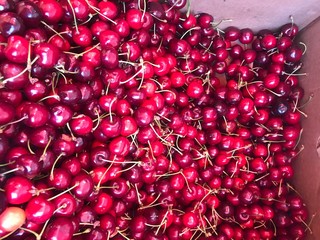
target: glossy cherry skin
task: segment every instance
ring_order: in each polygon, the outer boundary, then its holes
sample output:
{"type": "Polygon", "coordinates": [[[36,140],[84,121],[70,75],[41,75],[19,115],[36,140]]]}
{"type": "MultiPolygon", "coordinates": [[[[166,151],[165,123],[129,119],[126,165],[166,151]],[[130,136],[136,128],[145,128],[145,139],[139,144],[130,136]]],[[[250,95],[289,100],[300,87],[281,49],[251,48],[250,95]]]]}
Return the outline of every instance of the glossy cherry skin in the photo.
{"type": "Polygon", "coordinates": [[[29,103],[31,104],[27,104],[22,110],[22,117],[25,117],[24,124],[25,124],[30,127],[39,127],[45,125],[48,121],[50,117],[48,109],[43,105],[42,104],[34,103],[29,103]]]}
{"type": "Polygon", "coordinates": [[[69,187],[71,182],[71,176],[68,171],[62,168],[56,168],[52,171],[52,175],[51,172],[48,181],[48,185],[49,185],[59,190],[63,190],[69,187]]]}
{"type": "Polygon", "coordinates": [[[25,31],[25,26],[22,19],[15,13],[11,12],[5,12],[0,14],[0,29],[1,35],[7,38],[8,37],[12,35],[22,35],[25,31]]]}
{"type": "Polygon", "coordinates": [[[63,15],[63,9],[61,5],[57,1],[53,0],[41,0],[38,4],[39,7],[42,13],[43,17],[49,24],[53,24],[57,23],[62,19],[63,15]]]}
{"type": "Polygon", "coordinates": [[[53,66],[57,64],[59,57],[59,53],[60,55],[59,49],[55,46],[49,43],[40,43],[34,48],[34,52],[35,56],[39,58],[36,63],[45,68],[50,68],[55,67],[53,66]]]}
{"type": "Polygon", "coordinates": [[[87,174],[82,172],[83,173],[80,173],[72,179],[71,186],[76,186],[72,191],[76,197],[80,199],[84,199],[88,197],[92,192],[94,186],[93,181],[90,175],[87,174]]]}
{"type": "Polygon", "coordinates": [[[23,63],[27,62],[28,55],[29,49],[29,42],[23,37],[16,35],[12,35],[8,38],[7,45],[4,50],[4,53],[7,59],[13,62],[19,63],[23,63]]]}
{"type": "Polygon", "coordinates": [[[7,181],[4,187],[5,192],[8,203],[13,204],[20,204],[28,202],[32,197],[32,193],[33,187],[31,181],[24,177],[20,176],[14,176],[7,180],[7,181]]]}
{"type": "Polygon", "coordinates": [[[57,127],[61,127],[65,126],[67,122],[69,122],[70,121],[73,115],[73,112],[70,107],[64,104],[55,104],[50,110],[50,114],[51,116],[49,121],[52,125],[57,127]]]}
{"type": "Polygon", "coordinates": [[[40,224],[44,223],[45,222],[50,218],[51,218],[55,209],[55,206],[42,195],[40,195],[32,198],[27,204],[25,211],[27,219],[35,223],[40,224]]]}
{"type": "Polygon", "coordinates": [[[127,11],[126,16],[126,20],[131,28],[137,30],[141,29],[143,25],[143,20],[142,18],[143,16],[141,11],[137,9],[131,9],[127,11]]]}
{"type": "Polygon", "coordinates": [[[130,148],[130,143],[128,139],[122,136],[118,136],[111,141],[109,145],[109,150],[112,154],[117,155],[121,157],[128,155],[130,148]]]}
{"type": "Polygon", "coordinates": [[[25,25],[32,27],[37,27],[40,23],[42,16],[42,14],[40,8],[34,3],[30,1],[21,1],[23,2],[19,2],[16,6],[16,12],[22,19],[25,25]]]}
{"type": "Polygon", "coordinates": [[[43,163],[39,162],[39,157],[34,154],[24,154],[18,157],[13,165],[14,168],[19,168],[19,170],[15,173],[18,175],[22,175],[27,177],[31,179],[40,174],[40,173],[42,169],[42,164],[43,163]]]}
{"type": "Polygon", "coordinates": [[[72,119],[70,122],[70,126],[74,134],[81,136],[84,136],[88,134],[92,131],[93,125],[92,119],[90,117],[83,115],[81,115],[77,117],[72,119]]]}
{"type": "Polygon", "coordinates": [[[105,214],[109,212],[113,205],[113,199],[109,194],[102,192],[100,193],[99,193],[96,199],[92,204],[93,209],[94,209],[97,214],[105,214]]]}
{"type": "Polygon", "coordinates": [[[53,204],[55,205],[56,210],[54,214],[57,216],[71,217],[74,213],[76,209],[77,204],[75,198],[70,194],[68,192],[57,197],[53,200],[53,204]]]}
{"type": "Polygon", "coordinates": [[[48,225],[44,233],[44,238],[50,240],[56,239],[63,240],[71,240],[74,233],[74,228],[72,222],[69,218],[63,217],[57,217],[50,223],[48,225]]]}

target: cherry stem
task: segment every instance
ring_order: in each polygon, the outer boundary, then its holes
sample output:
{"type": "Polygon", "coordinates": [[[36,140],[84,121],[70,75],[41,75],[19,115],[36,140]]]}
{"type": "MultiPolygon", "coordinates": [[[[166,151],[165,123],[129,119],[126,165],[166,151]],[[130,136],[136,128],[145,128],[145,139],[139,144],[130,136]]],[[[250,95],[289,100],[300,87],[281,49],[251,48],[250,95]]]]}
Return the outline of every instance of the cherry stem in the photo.
{"type": "Polygon", "coordinates": [[[111,22],[116,25],[116,22],[112,20],[106,16],[100,13],[98,8],[90,4],[91,3],[87,0],[86,1],[86,2],[91,9],[92,9],[99,15],[111,22]]]}
{"type": "Polygon", "coordinates": [[[136,73],[126,80],[122,82],[120,82],[120,84],[124,84],[130,81],[134,78],[144,70],[142,67],[140,70],[136,72],[136,73]]]}
{"type": "Polygon", "coordinates": [[[302,55],[304,55],[306,53],[307,49],[307,45],[305,43],[301,42],[298,43],[301,44],[304,48],[302,55]]]}
{"type": "Polygon", "coordinates": [[[43,161],[44,159],[43,160],[45,153],[46,155],[47,150],[51,143],[52,139],[51,135],[49,138],[49,140],[43,151],[43,152],[39,160],[39,161],[43,161]]]}
{"type": "Polygon", "coordinates": [[[41,240],[43,234],[47,225],[48,224],[50,219],[48,219],[43,226],[43,227],[40,233],[37,233],[34,231],[26,228],[20,227],[20,229],[31,233],[36,237],[36,240],[41,240]]]}
{"type": "Polygon", "coordinates": [[[70,1],[71,0],[67,0],[68,3],[71,9],[74,20],[75,27],[76,31],[76,33],[79,33],[78,28],[76,16],[75,11],[70,1]]]}
{"type": "Polygon", "coordinates": [[[101,44],[99,43],[97,43],[97,44],[88,49],[87,50],[80,53],[77,53],[77,54],[73,52],[64,51],[64,53],[74,55],[76,59],[77,58],[82,56],[86,53],[87,53],[96,48],[101,44]]]}
{"type": "Polygon", "coordinates": [[[6,124],[0,127],[0,129],[3,129],[10,125],[18,123],[28,118],[28,116],[26,115],[21,118],[12,122],[6,124]]]}
{"type": "Polygon", "coordinates": [[[51,201],[64,194],[79,186],[79,183],[76,183],[76,184],[68,189],[67,189],[52,197],[47,200],[50,201],[51,201]]]}
{"type": "Polygon", "coordinates": [[[40,22],[52,31],[57,35],[61,37],[63,39],[65,38],[58,32],[53,28],[45,22],[43,21],[40,22]]]}
{"type": "Polygon", "coordinates": [[[123,231],[118,231],[119,236],[120,235],[127,240],[132,240],[126,236],[126,235],[121,232],[123,231]]]}
{"type": "Polygon", "coordinates": [[[0,176],[2,176],[15,172],[22,169],[20,168],[22,167],[19,167],[12,169],[2,173],[0,173],[0,176]]]}
{"type": "Polygon", "coordinates": [[[28,139],[27,143],[27,147],[30,153],[34,155],[35,153],[32,149],[30,144],[30,140],[28,139]]]}
{"type": "Polygon", "coordinates": [[[110,169],[113,164],[112,162],[103,174],[100,179],[96,187],[97,190],[99,190],[103,179],[107,173],[110,169]]]}
{"type": "Polygon", "coordinates": [[[74,235],[72,236],[78,236],[84,234],[89,233],[93,230],[90,228],[85,229],[84,231],[72,234],[74,235]]]}
{"type": "Polygon", "coordinates": [[[161,203],[157,203],[156,205],[156,203],[160,197],[161,195],[161,194],[162,193],[158,194],[158,196],[153,200],[154,201],[149,204],[150,205],[142,206],[138,209],[141,210],[156,206],[161,205],[161,203]]]}
{"type": "Polygon", "coordinates": [[[151,123],[150,126],[159,139],[163,141],[165,143],[171,147],[181,155],[183,155],[181,151],[180,151],[176,148],[171,145],[173,144],[171,144],[160,136],[157,132],[152,125],[151,123]]]}
{"type": "Polygon", "coordinates": [[[54,162],[50,172],[50,179],[53,179],[53,174],[55,166],[60,158],[65,155],[62,153],[56,158],[55,162],[54,162]]]}
{"type": "Polygon", "coordinates": [[[186,31],[180,38],[181,39],[182,39],[190,32],[194,30],[198,30],[202,29],[198,26],[191,28],[186,31]]]}

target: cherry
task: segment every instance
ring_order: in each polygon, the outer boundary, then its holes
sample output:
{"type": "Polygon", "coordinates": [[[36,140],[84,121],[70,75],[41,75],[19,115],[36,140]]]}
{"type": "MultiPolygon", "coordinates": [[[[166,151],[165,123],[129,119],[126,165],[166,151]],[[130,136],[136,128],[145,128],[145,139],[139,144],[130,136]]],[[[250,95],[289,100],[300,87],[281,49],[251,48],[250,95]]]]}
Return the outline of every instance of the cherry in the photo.
{"type": "Polygon", "coordinates": [[[282,116],[286,114],[289,110],[289,104],[287,100],[283,99],[279,99],[274,103],[272,111],[274,115],[278,116],[282,116]]]}
{"type": "Polygon", "coordinates": [[[118,136],[112,140],[111,141],[109,145],[109,150],[111,154],[118,155],[116,156],[122,157],[126,156],[129,152],[130,148],[130,143],[128,139],[122,136],[118,136]]]}
{"type": "Polygon", "coordinates": [[[106,48],[102,50],[101,55],[101,62],[106,69],[116,69],[114,68],[118,67],[119,61],[117,52],[114,48],[110,47],[106,47],[106,48]]]}
{"type": "Polygon", "coordinates": [[[53,0],[41,0],[38,5],[43,16],[44,20],[50,24],[58,23],[62,18],[63,16],[63,9],[61,5],[57,1],[53,0]]]}
{"type": "Polygon", "coordinates": [[[55,46],[49,43],[39,43],[34,49],[34,53],[37,58],[38,56],[38,59],[36,63],[45,68],[50,68],[55,67],[53,66],[57,64],[59,57],[59,49],[55,46]]]}
{"type": "Polygon", "coordinates": [[[24,38],[20,36],[14,35],[13,35],[8,38],[8,40],[7,45],[4,50],[5,57],[9,60],[13,62],[19,63],[23,63],[27,62],[29,49],[29,42],[24,38]]]}
{"type": "Polygon", "coordinates": [[[16,13],[10,12],[4,12],[0,14],[0,31],[2,36],[7,38],[8,37],[12,35],[22,35],[25,31],[25,26],[23,21],[16,13]]]}
{"type": "Polygon", "coordinates": [[[116,4],[112,2],[105,2],[103,1],[98,3],[98,7],[100,10],[101,15],[99,15],[99,18],[102,20],[107,20],[111,19],[111,20],[115,19],[118,14],[118,8],[116,4]]]}
{"type": "Polygon", "coordinates": [[[113,205],[113,198],[109,195],[106,193],[102,192],[98,194],[95,201],[92,204],[92,206],[94,210],[97,214],[104,214],[108,213],[111,209],[113,205]]]}
{"type": "Polygon", "coordinates": [[[72,179],[71,184],[71,186],[75,186],[76,187],[72,189],[73,194],[78,198],[80,199],[84,199],[88,197],[91,193],[93,189],[94,185],[93,186],[93,181],[90,175],[87,174],[83,172],[80,173],[72,179]]]}
{"type": "Polygon", "coordinates": [[[131,9],[126,12],[126,20],[130,27],[131,28],[135,30],[138,30],[142,28],[143,24],[143,15],[141,11],[137,9],[131,9]]]}
{"type": "Polygon", "coordinates": [[[239,39],[240,35],[240,30],[236,27],[232,26],[225,28],[225,38],[230,41],[235,41],[239,39]]]}
{"type": "Polygon", "coordinates": [[[58,95],[61,102],[68,105],[72,105],[75,104],[80,101],[81,97],[81,93],[79,89],[76,85],[70,84],[65,84],[61,86],[60,86],[58,90],[58,95]]]}
{"type": "Polygon", "coordinates": [[[31,221],[35,223],[40,224],[44,223],[49,219],[51,218],[53,214],[55,209],[54,205],[43,196],[39,195],[32,198],[27,204],[25,211],[26,216],[27,220],[31,221]]]}
{"type": "Polygon", "coordinates": [[[31,127],[39,127],[45,125],[48,121],[50,117],[48,109],[43,105],[41,104],[35,103],[32,103],[28,104],[24,107],[23,108],[21,113],[23,118],[25,118],[23,122],[28,126],[31,127]]]}
{"type": "Polygon", "coordinates": [[[108,119],[103,119],[101,123],[102,131],[106,137],[113,138],[111,137],[116,137],[120,135],[120,132],[122,127],[122,123],[120,118],[116,117],[108,119]]]}
{"type": "Polygon", "coordinates": [[[78,28],[73,30],[72,34],[72,38],[74,42],[78,45],[82,47],[87,47],[91,45],[92,41],[92,34],[89,28],[85,26],[78,26],[78,28]]]}
{"type": "Polygon", "coordinates": [[[73,133],[77,135],[84,136],[90,133],[91,132],[93,127],[93,123],[91,118],[85,115],[79,115],[81,116],[74,117],[70,122],[70,127],[73,133]]]}
{"type": "Polygon", "coordinates": [[[58,127],[62,127],[66,125],[71,119],[73,115],[73,111],[67,105],[63,104],[56,104],[51,108],[50,112],[51,118],[50,116],[49,122],[54,126],[58,127]]]}
{"type": "Polygon", "coordinates": [[[21,208],[17,207],[8,207],[1,213],[0,218],[0,227],[1,235],[5,235],[8,233],[14,232],[21,227],[24,223],[26,219],[25,211],[21,208]]]}
{"type": "Polygon", "coordinates": [[[53,238],[64,240],[71,239],[73,234],[74,234],[74,228],[72,222],[69,218],[65,217],[56,217],[58,218],[54,218],[53,221],[49,223],[44,232],[44,237],[47,239],[55,239],[53,238]]]}
{"type": "Polygon", "coordinates": [[[7,180],[4,187],[6,195],[6,198],[9,204],[20,204],[28,202],[32,197],[32,193],[33,187],[32,182],[26,178],[21,176],[14,176],[7,180]]]}
{"type": "Polygon", "coordinates": [[[267,34],[263,36],[261,40],[261,45],[264,49],[269,50],[276,47],[277,43],[277,41],[276,37],[271,34],[267,34]]]}
{"type": "Polygon", "coordinates": [[[0,104],[0,112],[2,113],[0,117],[0,125],[3,125],[8,124],[14,120],[15,116],[15,110],[13,106],[11,104],[1,101],[0,104]]]}
{"type": "Polygon", "coordinates": [[[23,65],[7,62],[3,62],[0,66],[0,71],[4,79],[2,83],[7,89],[14,90],[22,89],[29,81],[27,72],[25,72],[25,69],[23,65]]]}
{"type": "Polygon", "coordinates": [[[245,29],[241,29],[239,35],[239,41],[243,44],[248,44],[252,42],[254,35],[252,30],[248,28],[243,28],[245,29]]]}
{"type": "Polygon", "coordinates": [[[55,207],[54,215],[56,216],[63,217],[71,217],[74,213],[76,209],[76,201],[74,197],[70,194],[68,193],[64,193],[64,194],[57,196],[56,195],[53,201],[53,204],[55,207]]]}
{"type": "Polygon", "coordinates": [[[284,51],[292,45],[292,41],[289,37],[285,36],[283,36],[279,38],[277,42],[277,48],[280,49],[278,50],[283,52],[284,51]]]}
{"type": "Polygon", "coordinates": [[[298,31],[299,30],[297,25],[293,23],[289,23],[284,25],[281,27],[281,34],[292,39],[293,38],[297,35],[298,31]]]}
{"type": "Polygon", "coordinates": [[[48,182],[49,185],[57,189],[61,190],[65,189],[70,186],[71,180],[71,175],[65,169],[61,168],[56,168],[51,171],[50,176],[48,182]]]}
{"type": "Polygon", "coordinates": [[[40,9],[35,3],[26,1],[24,2],[18,2],[18,3],[15,8],[16,8],[16,12],[21,18],[26,26],[28,26],[37,27],[40,23],[42,16],[41,10],[40,9]]]}
{"type": "Polygon", "coordinates": [[[299,47],[295,46],[290,46],[292,47],[287,48],[285,52],[285,56],[286,60],[287,61],[295,63],[300,61],[301,58],[303,53],[301,49],[299,47]]]}

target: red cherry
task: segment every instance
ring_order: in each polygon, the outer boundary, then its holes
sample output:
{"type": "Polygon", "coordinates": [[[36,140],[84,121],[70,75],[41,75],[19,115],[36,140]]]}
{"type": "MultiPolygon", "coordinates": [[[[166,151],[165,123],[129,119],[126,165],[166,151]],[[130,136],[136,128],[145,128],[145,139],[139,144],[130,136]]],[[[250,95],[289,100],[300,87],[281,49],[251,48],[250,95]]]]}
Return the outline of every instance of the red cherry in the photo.
{"type": "Polygon", "coordinates": [[[143,21],[143,14],[140,10],[136,9],[131,9],[126,12],[126,20],[130,27],[131,28],[135,30],[138,30],[142,28],[144,22],[143,21]]]}
{"type": "Polygon", "coordinates": [[[14,176],[7,180],[4,187],[5,192],[8,203],[13,204],[20,204],[28,202],[32,197],[33,183],[32,185],[31,181],[24,177],[20,176],[14,176]]]}
{"type": "Polygon", "coordinates": [[[28,202],[25,210],[26,216],[28,220],[38,224],[41,224],[45,222],[52,217],[53,213],[55,209],[54,205],[43,196],[39,195],[34,197],[28,202]]]}
{"type": "Polygon", "coordinates": [[[58,23],[62,18],[63,14],[63,9],[59,3],[60,2],[58,2],[54,0],[41,0],[38,4],[39,7],[42,13],[45,20],[50,24],[58,23]]]}
{"type": "Polygon", "coordinates": [[[20,63],[26,63],[28,59],[28,54],[31,49],[29,49],[29,42],[24,38],[20,36],[14,35],[12,35],[8,38],[7,45],[4,50],[4,53],[7,59],[13,62],[20,63]]]}
{"type": "Polygon", "coordinates": [[[78,116],[73,118],[70,122],[70,126],[73,133],[80,136],[84,136],[88,134],[92,131],[93,126],[93,122],[91,118],[85,115],[80,115],[78,116]]]}
{"type": "Polygon", "coordinates": [[[54,218],[52,222],[49,223],[45,230],[44,235],[45,239],[56,239],[67,240],[72,239],[72,237],[74,233],[74,228],[71,219],[64,217],[56,217],[58,218],[54,218]]]}
{"type": "Polygon", "coordinates": [[[51,68],[55,65],[57,64],[59,57],[59,49],[55,46],[49,43],[40,43],[34,48],[34,52],[35,56],[39,58],[36,63],[43,67],[47,68],[51,68]]]}

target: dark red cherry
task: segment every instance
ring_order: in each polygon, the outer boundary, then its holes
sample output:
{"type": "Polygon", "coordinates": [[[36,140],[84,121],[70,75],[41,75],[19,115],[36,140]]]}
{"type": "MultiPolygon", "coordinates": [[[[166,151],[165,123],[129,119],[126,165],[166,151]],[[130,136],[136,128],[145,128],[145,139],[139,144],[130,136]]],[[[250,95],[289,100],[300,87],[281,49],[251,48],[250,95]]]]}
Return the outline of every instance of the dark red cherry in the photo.
{"type": "Polygon", "coordinates": [[[10,104],[6,102],[2,101],[0,103],[0,113],[1,111],[0,120],[0,126],[7,124],[13,121],[15,117],[15,111],[14,107],[10,104]]]}
{"type": "Polygon", "coordinates": [[[25,25],[32,27],[37,27],[40,23],[42,16],[41,10],[40,9],[34,2],[28,1],[20,1],[15,7],[16,9],[16,13],[20,16],[23,21],[25,25]]]}
{"type": "Polygon", "coordinates": [[[83,172],[80,173],[72,179],[71,186],[76,186],[76,187],[72,189],[73,194],[78,198],[80,199],[84,199],[88,197],[92,192],[94,186],[93,183],[91,176],[83,172]]]}
{"type": "Polygon", "coordinates": [[[66,217],[56,217],[58,218],[54,218],[52,222],[49,223],[45,230],[44,234],[44,238],[47,239],[51,239],[68,240],[72,239],[72,237],[74,233],[74,228],[71,219],[66,217]]]}
{"type": "Polygon", "coordinates": [[[76,85],[72,84],[65,84],[61,86],[60,86],[58,90],[58,94],[61,102],[66,104],[69,105],[73,105],[77,103],[81,100],[81,93],[79,89],[76,85]]]}
{"type": "Polygon", "coordinates": [[[11,12],[5,12],[0,14],[0,31],[1,35],[7,38],[8,37],[12,35],[22,35],[25,31],[25,26],[22,19],[15,13],[11,12]]]}

